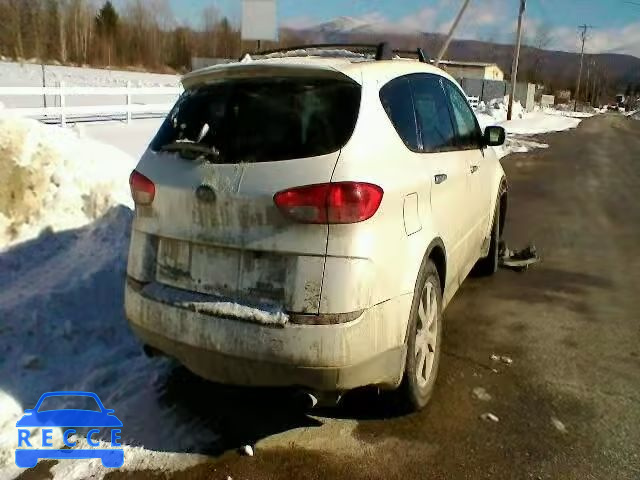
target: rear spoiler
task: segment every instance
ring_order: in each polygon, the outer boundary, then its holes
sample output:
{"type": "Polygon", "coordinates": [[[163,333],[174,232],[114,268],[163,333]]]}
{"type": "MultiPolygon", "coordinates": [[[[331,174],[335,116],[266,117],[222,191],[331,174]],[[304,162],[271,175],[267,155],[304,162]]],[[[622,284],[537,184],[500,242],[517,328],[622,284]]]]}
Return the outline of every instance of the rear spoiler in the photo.
{"type": "Polygon", "coordinates": [[[218,80],[225,79],[251,78],[260,76],[271,77],[293,77],[312,76],[316,78],[329,78],[344,80],[349,80],[358,83],[362,82],[358,79],[327,65],[299,62],[288,64],[284,63],[257,62],[253,63],[238,63],[219,65],[188,73],[182,79],[185,90],[199,84],[204,84],[218,80]]]}

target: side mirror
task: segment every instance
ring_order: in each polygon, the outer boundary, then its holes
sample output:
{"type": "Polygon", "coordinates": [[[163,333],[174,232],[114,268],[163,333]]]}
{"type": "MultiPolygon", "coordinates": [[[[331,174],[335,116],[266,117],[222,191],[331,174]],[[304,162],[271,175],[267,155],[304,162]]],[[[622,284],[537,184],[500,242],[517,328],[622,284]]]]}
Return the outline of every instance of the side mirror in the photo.
{"type": "Polygon", "coordinates": [[[485,128],[484,135],[484,142],[485,146],[500,146],[504,144],[506,139],[506,133],[504,128],[499,126],[489,126],[485,128]]]}

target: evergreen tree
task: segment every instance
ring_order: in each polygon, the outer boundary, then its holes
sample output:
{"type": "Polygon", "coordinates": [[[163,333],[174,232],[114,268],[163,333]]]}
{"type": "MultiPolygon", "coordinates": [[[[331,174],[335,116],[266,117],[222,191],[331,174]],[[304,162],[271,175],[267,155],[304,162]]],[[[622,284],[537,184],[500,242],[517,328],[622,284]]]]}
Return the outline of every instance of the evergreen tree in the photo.
{"type": "Polygon", "coordinates": [[[107,0],[97,13],[95,19],[96,27],[98,34],[110,40],[112,40],[116,35],[118,27],[119,15],[110,0],[107,0]]]}

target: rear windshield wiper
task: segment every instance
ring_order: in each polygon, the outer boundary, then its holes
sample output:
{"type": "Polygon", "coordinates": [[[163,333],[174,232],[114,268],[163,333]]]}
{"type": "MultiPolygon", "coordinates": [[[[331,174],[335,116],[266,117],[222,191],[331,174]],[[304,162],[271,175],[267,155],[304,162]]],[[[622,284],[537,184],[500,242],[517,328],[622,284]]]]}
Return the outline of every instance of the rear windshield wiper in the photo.
{"type": "Polygon", "coordinates": [[[214,146],[209,146],[188,141],[178,141],[176,142],[170,143],[161,147],[159,151],[168,152],[178,152],[181,154],[188,154],[183,156],[190,159],[195,159],[201,156],[220,158],[221,152],[214,146]]]}

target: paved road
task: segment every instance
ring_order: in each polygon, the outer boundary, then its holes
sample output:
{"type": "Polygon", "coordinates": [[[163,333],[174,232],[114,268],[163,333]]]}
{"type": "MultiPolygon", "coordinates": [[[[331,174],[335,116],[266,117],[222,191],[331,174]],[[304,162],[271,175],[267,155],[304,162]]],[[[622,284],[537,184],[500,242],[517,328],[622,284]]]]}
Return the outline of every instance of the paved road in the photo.
{"type": "MultiPolygon", "coordinates": [[[[511,185],[507,240],[515,247],[534,241],[544,261],[526,274],[504,271],[490,279],[469,279],[446,311],[445,353],[435,396],[425,412],[399,417],[371,395],[353,396],[344,409],[310,417],[283,398],[265,392],[262,402],[255,402],[260,392],[222,394],[203,382],[176,374],[167,390],[183,408],[201,416],[214,410],[213,424],[223,433],[223,448],[232,450],[172,477],[177,478],[265,479],[306,478],[390,479],[397,478],[447,479],[640,479],[640,202],[640,123],[612,114],[587,120],[575,131],[539,137],[551,148],[504,158],[511,185]],[[239,456],[232,449],[246,442],[257,442],[255,458],[239,456]],[[471,394],[475,387],[483,387],[493,399],[481,402],[471,394]],[[491,361],[491,354],[508,355],[514,364],[491,361]],[[500,418],[498,423],[485,422],[479,417],[488,411],[500,418]]],[[[107,478],[167,478],[162,473],[149,471],[128,474],[110,473],[107,478]]]]}

